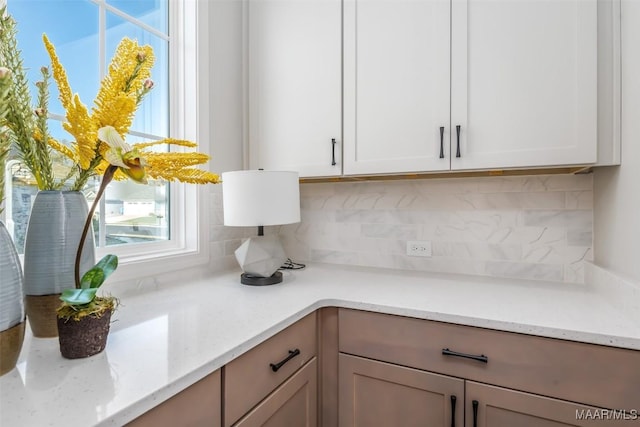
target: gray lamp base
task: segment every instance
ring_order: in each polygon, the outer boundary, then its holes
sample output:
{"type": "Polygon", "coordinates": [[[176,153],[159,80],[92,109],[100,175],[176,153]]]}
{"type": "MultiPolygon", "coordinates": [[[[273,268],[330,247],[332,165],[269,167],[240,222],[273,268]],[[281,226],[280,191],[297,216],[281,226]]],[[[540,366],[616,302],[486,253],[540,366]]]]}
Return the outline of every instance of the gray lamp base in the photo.
{"type": "Polygon", "coordinates": [[[265,277],[253,275],[248,273],[241,273],[241,283],[246,285],[257,286],[263,286],[276,284],[281,283],[283,279],[283,274],[279,271],[277,271],[269,277],[265,277]]]}

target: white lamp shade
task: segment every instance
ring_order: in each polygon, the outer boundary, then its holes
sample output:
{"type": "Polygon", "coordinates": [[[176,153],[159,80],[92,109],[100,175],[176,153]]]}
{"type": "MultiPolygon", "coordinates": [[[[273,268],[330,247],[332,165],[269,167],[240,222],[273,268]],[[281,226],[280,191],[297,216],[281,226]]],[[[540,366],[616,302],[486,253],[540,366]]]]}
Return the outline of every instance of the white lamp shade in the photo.
{"type": "Polygon", "coordinates": [[[246,170],[248,171],[240,171],[226,172],[222,174],[224,225],[231,226],[262,226],[288,224],[300,222],[300,202],[298,172],[284,171],[246,170]]]}

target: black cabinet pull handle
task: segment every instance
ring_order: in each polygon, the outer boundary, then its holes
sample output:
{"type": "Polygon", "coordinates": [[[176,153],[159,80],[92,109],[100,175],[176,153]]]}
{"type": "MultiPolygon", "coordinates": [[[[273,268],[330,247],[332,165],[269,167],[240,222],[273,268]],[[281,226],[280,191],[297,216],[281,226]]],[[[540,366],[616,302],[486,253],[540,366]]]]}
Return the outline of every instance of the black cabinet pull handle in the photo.
{"type": "Polygon", "coordinates": [[[453,395],[450,397],[451,403],[451,427],[455,427],[455,415],[456,401],[457,399],[455,395],[453,395]]]}
{"type": "Polygon", "coordinates": [[[301,353],[299,349],[295,349],[293,350],[289,350],[289,355],[284,359],[278,363],[276,364],[271,363],[270,366],[273,372],[277,372],[280,368],[290,360],[301,353]]]}
{"type": "Polygon", "coordinates": [[[460,125],[456,125],[457,141],[457,146],[456,157],[459,158],[461,157],[460,146],[460,137],[461,127],[460,125]]]}
{"type": "Polygon", "coordinates": [[[477,400],[473,400],[472,402],[473,414],[473,427],[477,427],[478,417],[478,409],[479,403],[477,400]]]}
{"type": "Polygon", "coordinates": [[[336,165],[335,155],[335,151],[336,139],[334,138],[332,138],[332,161],[331,165],[334,166],[336,165]]]}
{"type": "Polygon", "coordinates": [[[484,355],[475,355],[457,352],[456,351],[452,351],[447,348],[446,348],[442,350],[442,355],[459,357],[464,358],[466,358],[486,363],[488,362],[488,357],[484,355]]]}
{"type": "Polygon", "coordinates": [[[444,158],[444,153],[443,148],[444,150],[443,142],[444,130],[445,128],[443,127],[441,127],[439,128],[440,132],[440,151],[439,158],[444,158]]]}

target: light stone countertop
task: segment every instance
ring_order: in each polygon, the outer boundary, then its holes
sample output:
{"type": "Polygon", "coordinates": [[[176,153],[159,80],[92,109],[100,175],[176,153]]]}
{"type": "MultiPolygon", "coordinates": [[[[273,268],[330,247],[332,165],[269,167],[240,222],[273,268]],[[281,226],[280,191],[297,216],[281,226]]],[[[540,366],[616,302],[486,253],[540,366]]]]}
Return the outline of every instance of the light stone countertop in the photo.
{"type": "Polygon", "coordinates": [[[242,286],[239,282],[239,271],[208,275],[195,271],[178,272],[171,284],[165,275],[163,284],[151,280],[140,287],[117,285],[106,289],[121,298],[121,305],[115,315],[106,351],[89,359],[67,360],[60,356],[57,339],[34,339],[28,332],[17,368],[0,378],[0,427],[123,425],[207,375],[316,309],[329,306],[346,307],[598,344],[640,350],[640,311],[619,308],[620,298],[609,298],[591,285],[541,282],[315,264],[303,270],[287,272],[283,283],[267,287],[242,286]]]}

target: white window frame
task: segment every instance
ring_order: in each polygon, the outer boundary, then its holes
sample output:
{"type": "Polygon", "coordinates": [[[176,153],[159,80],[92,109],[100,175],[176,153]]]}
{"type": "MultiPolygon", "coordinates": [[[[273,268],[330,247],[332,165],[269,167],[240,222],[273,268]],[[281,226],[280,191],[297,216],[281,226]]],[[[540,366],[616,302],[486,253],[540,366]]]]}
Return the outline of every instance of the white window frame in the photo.
{"type": "MultiPolygon", "coordinates": [[[[169,1],[169,34],[171,41],[169,45],[169,74],[171,83],[169,101],[171,105],[169,127],[171,137],[199,142],[198,152],[209,153],[208,89],[208,33],[207,29],[208,9],[207,1],[189,0],[169,1]]],[[[98,258],[110,252],[119,256],[119,269],[114,275],[114,279],[119,281],[148,278],[159,274],[208,263],[208,210],[202,200],[206,200],[207,186],[203,185],[172,183],[170,187],[170,240],[159,242],[99,247],[96,254],[98,258]]],[[[103,4],[105,0],[91,0],[103,4]]]]}
{"type": "MultiPolygon", "coordinates": [[[[171,85],[169,89],[170,116],[169,121],[169,137],[199,142],[198,151],[209,155],[209,85],[207,77],[209,73],[209,35],[207,22],[209,14],[208,2],[204,0],[168,0],[169,28],[169,73],[171,85]]],[[[140,280],[173,271],[205,264],[209,261],[208,209],[205,202],[209,190],[207,185],[171,183],[169,193],[169,219],[170,239],[165,241],[96,247],[96,259],[108,254],[116,254],[119,258],[119,267],[113,277],[114,281],[140,280]]],[[[104,37],[106,26],[106,11],[115,11],[105,0],[89,0],[99,6],[99,37],[104,37]]],[[[105,62],[104,43],[100,42],[100,59],[105,62]]],[[[100,69],[103,73],[107,65],[101,62],[100,69]]],[[[8,174],[7,186],[10,190],[10,179],[8,174]]],[[[144,24],[137,22],[142,28],[149,28],[144,24]]],[[[124,18],[131,21],[130,17],[124,18]]]]}

